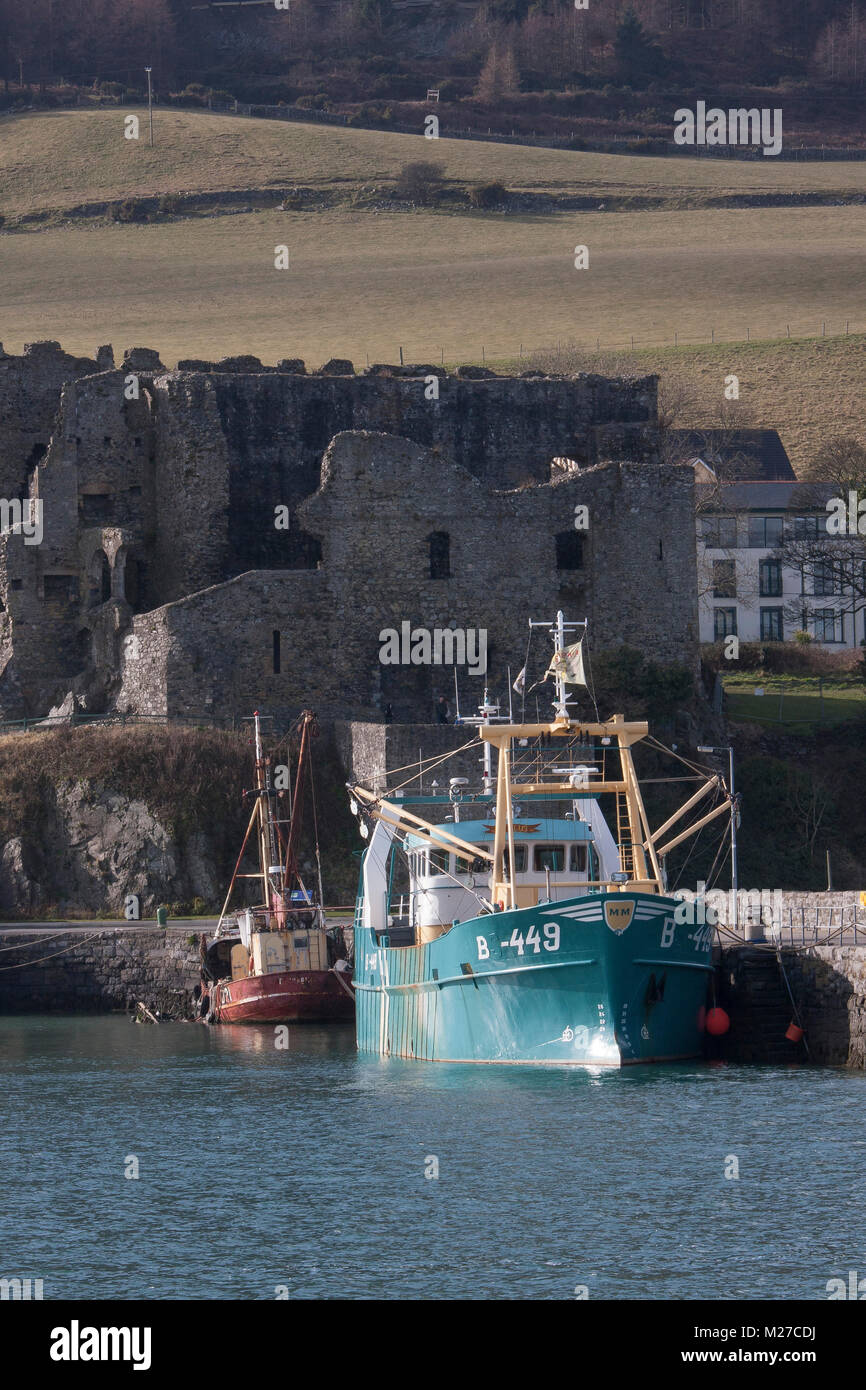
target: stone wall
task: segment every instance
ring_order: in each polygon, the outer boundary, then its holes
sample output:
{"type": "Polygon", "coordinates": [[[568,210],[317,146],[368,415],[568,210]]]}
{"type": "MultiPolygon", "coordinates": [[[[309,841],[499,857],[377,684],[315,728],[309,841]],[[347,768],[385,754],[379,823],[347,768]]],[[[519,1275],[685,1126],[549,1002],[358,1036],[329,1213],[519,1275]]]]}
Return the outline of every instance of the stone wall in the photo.
{"type": "Polygon", "coordinates": [[[113,365],[109,349],[101,349],[96,359],[78,358],[63,352],[59,343],[46,341],[26,345],[22,356],[6,355],[0,343],[0,498],[15,498],[27,495],[28,478],[34,466],[47,450],[61,402],[61,391],[65,384],[100,370],[103,365],[113,365]]]}
{"type": "Polygon", "coordinates": [[[691,474],[658,465],[657,379],[611,380],[597,376],[500,378],[484,370],[378,366],[356,376],[350,363],[332,362],[311,376],[292,358],[266,369],[254,357],[185,364],[168,373],[152,349],[129,349],[116,370],[110,348],[77,360],[50,343],[30,346],[22,358],[0,357],[0,460],[13,496],[25,487],[44,504],[45,539],[29,549],[15,536],[0,539],[0,718],[40,715],[72,698],[90,713],[116,707],[155,713],[243,712],[265,698],[284,713],[314,701],[325,714],[368,713],[391,702],[402,719],[428,718],[441,672],[379,668],[378,632],[400,622],[486,629],[498,678],[516,660],[528,611],[592,617],[595,650],[624,641],[649,648],[660,660],[697,661],[691,474]],[[554,554],[557,534],[573,534],[574,506],[580,500],[591,510],[580,564],[564,570],[554,554]],[[430,581],[429,536],[447,531],[452,556],[449,577],[430,581]],[[287,652],[278,673],[271,656],[276,631],[287,652]],[[313,650],[325,639],[332,645],[334,670],[313,650]],[[288,509],[290,525],[275,526],[277,508],[288,509]]]}
{"type": "Polygon", "coordinates": [[[59,1012],[90,1013],[132,1009],[141,1000],[153,1011],[172,1017],[193,1017],[192,992],[199,981],[199,946],[190,942],[188,929],[136,928],[104,928],[94,935],[84,932],[61,933],[48,940],[47,936],[6,932],[2,936],[4,950],[0,960],[0,1014],[59,1012]]]}
{"type": "Polygon", "coordinates": [[[781,970],[775,949],[746,946],[726,948],[720,953],[718,1002],[730,1013],[731,1029],[714,1050],[731,1061],[793,1062],[866,1067],[866,946],[842,945],[820,945],[801,948],[781,948],[781,970]],[[786,1040],[785,1033],[794,1016],[785,976],[805,1031],[805,1042],[786,1040]]]}
{"type": "MultiPolygon", "coordinates": [[[[493,492],[462,469],[402,438],[354,432],[337,436],[325,454],[319,491],[298,509],[303,528],[321,539],[323,561],[316,571],[254,571],[135,618],[126,638],[117,707],[125,712],[195,715],[211,712],[242,717],[257,708],[279,715],[310,705],[322,716],[358,718],[391,704],[397,722],[430,721],[438,694],[453,694],[453,665],[381,662],[382,634],[402,627],[485,632],[487,672],[471,674],[467,663],[458,673],[467,710],[479,704],[486,683],[503,690],[509,664],[514,675],[523,663],[528,617],[552,618],[561,606],[570,620],[589,617],[594,651],[629,641],[660,659],[697,665],[691,472],[676,468],[612,463],[523,490],[493,492]],[[587,505],[590,519],[582,565],[575,570],[558,568],[557,535],[573,535],[577,504],[587,505]],[[431,577],[431,536],[435,531],[449,536],[448,574],[431,577]],[[275,670],[274,641],[279,641],[279,671],[275,670]]],[[[540,676],[550,654],[547,641],[539,637],[534,658],[540,676]]]]}

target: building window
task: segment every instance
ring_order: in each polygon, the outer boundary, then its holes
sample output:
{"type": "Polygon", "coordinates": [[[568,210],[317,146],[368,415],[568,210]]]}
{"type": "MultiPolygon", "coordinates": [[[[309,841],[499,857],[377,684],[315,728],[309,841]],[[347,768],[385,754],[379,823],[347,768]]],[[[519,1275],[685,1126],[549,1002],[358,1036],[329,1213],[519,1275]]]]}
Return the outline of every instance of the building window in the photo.
{"type": "Polygon", "coordinates": [[[709,516],[702,519],[702,532],[704,544],[707,548],[724,549],[736,548],[737,542],[737,524],[736,517],[722,517],[709,516]]]}
{"type": "Polygon", "coordinates": [[[820,596],[827,596],[836,594],[837,588],[833,562],[828,560],[820,561],[814,561],[812,568],[812,594],[820,596]]]}
{"type": "Polygon", "coordinates": [[[807,517],[795,517],[793,527],[795,539],[799,540],[816,538],[818,534],[819,517],[815,516],[809,516],[807,517]]]}
{"type": "Polygon", "coordinates": [[[783,539],[783,517],[762,517],[750,516],[748,524],[749,548],[773,548],[783,539]]]}
{"type": "Polygon", "coordinates": [[[279,630],[272,630],[272,656],[273,674],[278,675],[281,669],[281,635],[279,630]]]}
{"type": "Polygon", "coordinates": [[[816,641],[828,643],[841,642],[843,638],[842,613],[832,608],[815,610],[812,615],[813,629],[816,641]]]}
{"type": "Polygon", "coordinates": [[[450,577],[450,538],[449,533],[438,531],[432,533],[428,538],[430,575],[430,579],[445,579],[450,577]]]}
{"type": "Polygon", "coordinates": [[[783,608],[760,608],[760,636],[762,641],[783,641],[783,608]]]}
{"type": "Polygon", "coordinates": [[[556,556],[556,566],[558,570],[574,571],[583,569],[583,538],[575,529],[559,533],[555,536],[556,556]]]}
{"type": "Polygon", "coordinates": [[[737,608],[720,608],[716,607],[714,611],[714,635],[716,641],[737,633],[737,608]]]}
{"type": "MultiPolygon", "coordinates": [[[[780,561],[767,559],[760,562],[759,569],[759,587],[761,596],[782,596],[782,566],[780,561]]],[[[770,612],[776,610],[764,610],[770,612]]]]}
{"type": "Polygon", "coordinates": [[[736,571],[735,562],[731,560],[713,560],[712,567],[713,598],[734,598],[736,594],[736,571]]]}

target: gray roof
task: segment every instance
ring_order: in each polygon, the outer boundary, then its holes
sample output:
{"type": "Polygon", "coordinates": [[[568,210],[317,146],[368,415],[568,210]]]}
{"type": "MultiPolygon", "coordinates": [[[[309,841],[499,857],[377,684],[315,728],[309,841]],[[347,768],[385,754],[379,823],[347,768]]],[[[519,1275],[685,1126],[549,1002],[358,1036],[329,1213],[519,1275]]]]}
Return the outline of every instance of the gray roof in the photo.
{"type": "Polygon", "coordinates": [[[734,429],[708,428],[670,430],[670,436],[674,449],[681,457],[683,462],[692,462],[699,459],[723,474],[728,464],[738,477],[754,480],[796,480],[796,475],[777,431],[770,429],[734,429]]]}
{"type": "Polygon", "coordinates": [[[818,512],[823,511],[828,498],[839,495],[838,485],[831,483],[804,483],[781,481],[734,482],[717,488],[710,485],[699,484],[695,490],[706,511],[787,511],[818,512]]]}

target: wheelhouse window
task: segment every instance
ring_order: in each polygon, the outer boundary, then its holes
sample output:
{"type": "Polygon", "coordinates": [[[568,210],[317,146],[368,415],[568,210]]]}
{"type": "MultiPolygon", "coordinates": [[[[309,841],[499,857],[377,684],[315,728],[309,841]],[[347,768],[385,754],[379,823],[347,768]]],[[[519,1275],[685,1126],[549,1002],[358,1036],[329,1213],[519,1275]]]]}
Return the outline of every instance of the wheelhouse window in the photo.
{"type": "Polygon", "coordinates": [[[587,847],[586,843],[579,843],[570,845],[569,854],[569,871],[582,873],[586,871],[587,865],[587,847]]]}
{"type": "Polygon", "coordinates": [[[431,875],[442,874],[447,874],[450,869],[450,855],[447,850],[430,848],[428,855],[429,872],[431,875]]]}
{"type": "MultiPolygon", "coordinates": [[[[515,862],[515,873],[522,873],[526,871],[527,865],[527,846],[524,844],[516,844],[514,848],[515,862]]],[[[509,866],[510,860],[507,846],[504,852],[503,863],[505,875],[509,875],[510,871],[509,866]]]]}
{"type": "Polygon", "coordinates": [[[547,870],[554,872],[559,872],[563,870],[565,863],[565,847],[561,845],[547,844],[548,845],[538,844],[534,846],[534,865],[536,872],[543,872],[547,870]]]}
{"type": "Polygon", "coordinates": [[[726,637],[737,633],[737,608],[714,608],[714,634],[715,640],[720,640],[726,637]]]}
{"type": "MultiPolygon", "coordinates": [[[[456,858],[457,870],[458,874],[477,876],[490,873],[491,862],[479,856],[468,862],[461,858],[456,858]]],[[[492,852],[492,845],[486,842],[479,847],[492,852]]]]}

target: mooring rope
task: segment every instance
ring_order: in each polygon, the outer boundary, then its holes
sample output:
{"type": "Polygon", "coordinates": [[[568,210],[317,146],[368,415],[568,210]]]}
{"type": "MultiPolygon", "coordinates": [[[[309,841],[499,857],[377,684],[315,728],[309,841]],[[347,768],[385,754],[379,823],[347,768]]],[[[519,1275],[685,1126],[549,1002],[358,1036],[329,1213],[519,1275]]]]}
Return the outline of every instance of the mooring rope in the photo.
{"type": "MultiPolygon", "coordinates": [[[[58,951],[34,960],[30,960],[14,965],[0,967],[0,972],[31,967],[61,955],[105,933],[102,930],[73,943],[69,946],[58,951]]],[[[118,931],[117,927],[108,930],[118,931]]]]}

